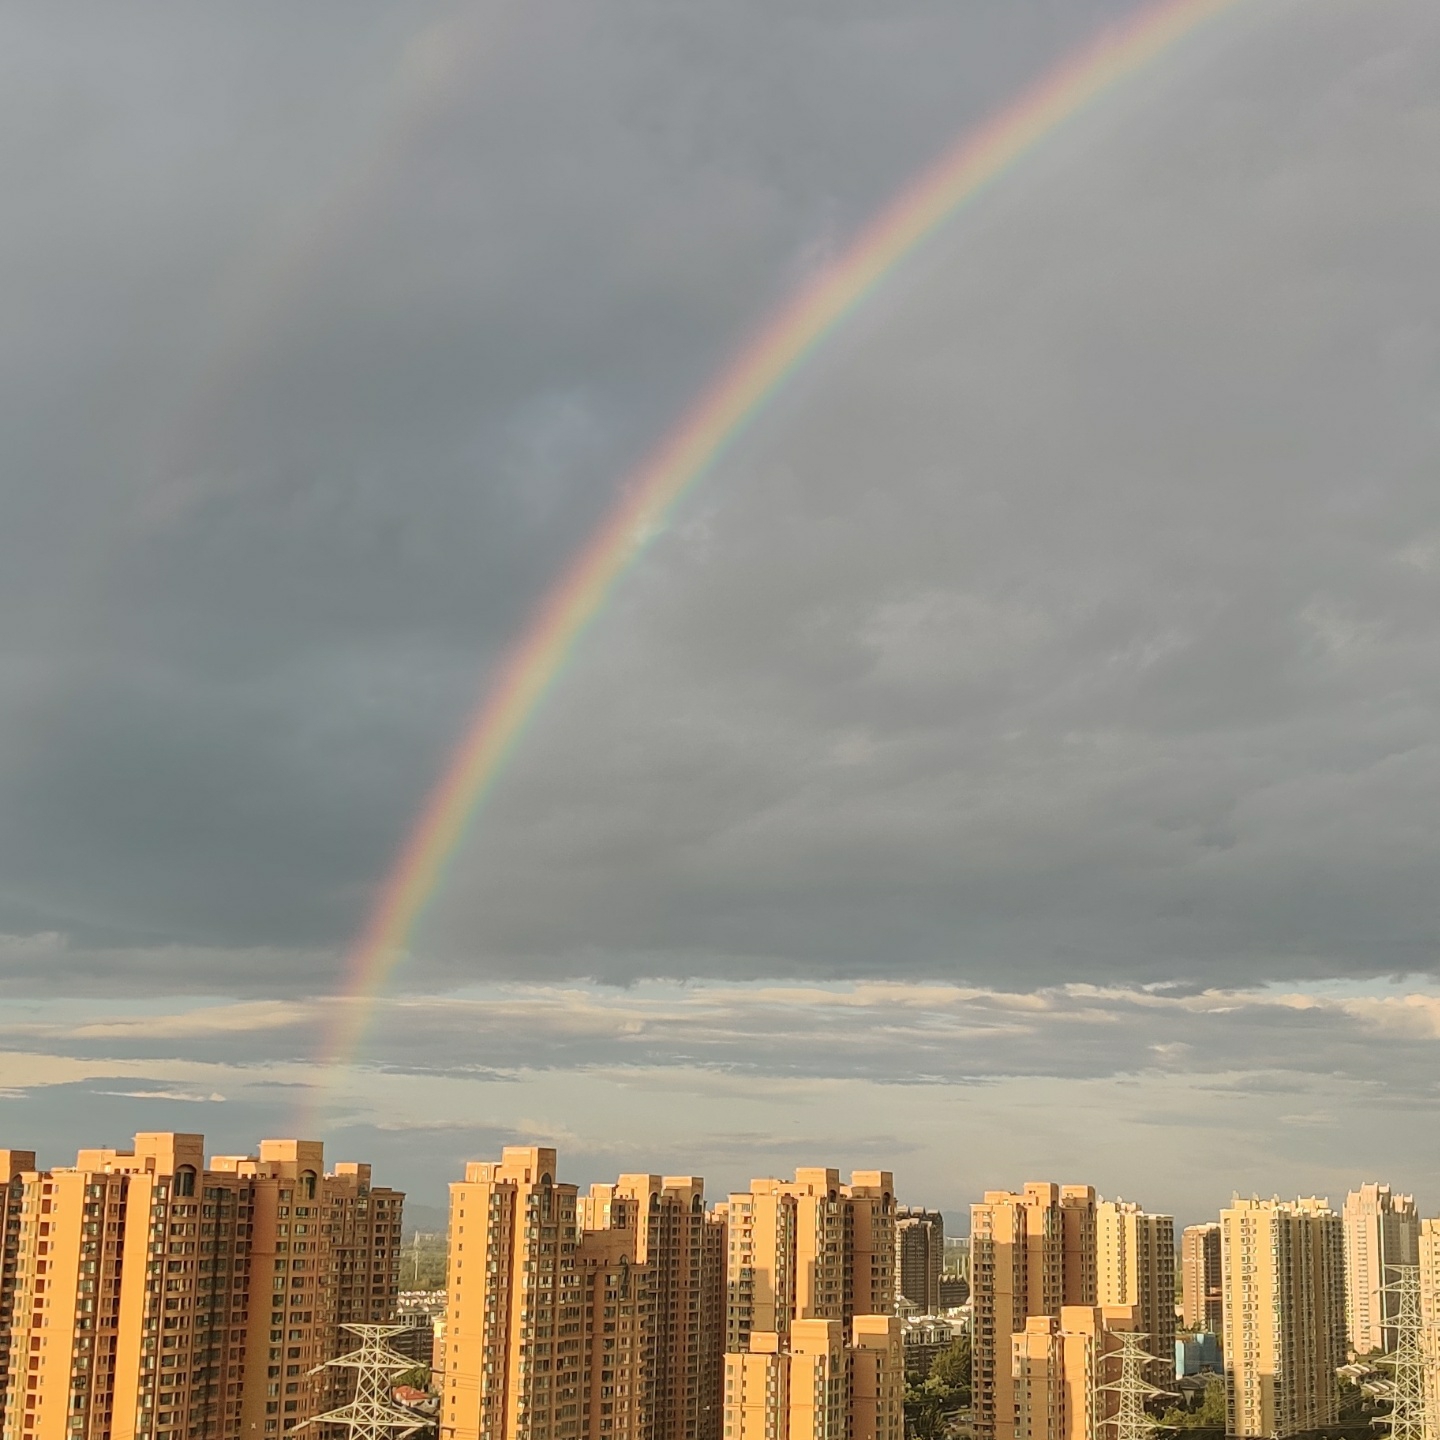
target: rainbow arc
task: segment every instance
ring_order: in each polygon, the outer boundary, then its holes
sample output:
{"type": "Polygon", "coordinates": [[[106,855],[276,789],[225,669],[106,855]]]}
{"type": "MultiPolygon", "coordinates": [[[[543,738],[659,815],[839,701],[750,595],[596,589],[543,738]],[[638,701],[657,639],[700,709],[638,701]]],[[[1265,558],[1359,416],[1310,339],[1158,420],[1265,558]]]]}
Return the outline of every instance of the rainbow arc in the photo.
{"type": "Polygon", "coordinates": [[[672,510],[784,387],[786,381],[920,244],[1044,141],[1116,85],[1149,66],[1205,25],[1244,4],[1246,0],[1161,0],[1059,65],[999,113],[966,135],[871,222],[844,253],[802,289],[721,373],[622,488],[620,500],[543,601],[504,660],[378,892],[378,899],[348,958],[344,984],[322,1057],[328,1065],[346,1064],[356,1056],[384,985],[408,952],[411,932],[509,756],[576,646],[625,572],[664,529],[672,510]]]}

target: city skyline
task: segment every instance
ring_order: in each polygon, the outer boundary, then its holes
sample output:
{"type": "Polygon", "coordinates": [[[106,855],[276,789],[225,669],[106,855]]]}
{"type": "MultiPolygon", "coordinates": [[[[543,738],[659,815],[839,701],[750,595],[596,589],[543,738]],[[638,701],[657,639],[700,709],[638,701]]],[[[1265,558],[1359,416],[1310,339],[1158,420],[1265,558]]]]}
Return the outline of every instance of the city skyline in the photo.
{"type": "Polygon", "coordinates": [[[937,163],[1101,37],[1195,7],[1104,1],[842,4],[776,15],[757,0],[660,16],[643,0],[320,2],[283,27],[262,13],[150,9],[144,44],[113,5],[80,2],[83,25],[26,2],[0,16],[0,62],[17,116],[0,177],[24,202],[0,249],[14,294],[0,538],[0,1129],[53,1159],[139,1131],[309,1135],[413,1177],[414,1198],[435,1206],[462,1160],[521,1142],[560,1146],[582,1184],[649,1162],[743,1186],[761,1153],[786,1172],[833,1154],[894,1171],[908,1202],[958,1214],[990,1185],[1061,1173],[1189,1224],[1216,1215],[1232,1195],[1342,1195],[1380,1174],[1398,1193],[1440,1197],[1440,1160],[1412,1142],[1434,1102],[1440,1004],[1434,901],[1440,515],[1432,400],[1440,375],[1433,279],[1440,14],[1423,0],[1239,0],[1103,90],[908,255],[710,467],[571,649],[432,895],[369,1020],[352,962],[407,836],[481,699],[639,467],[752,341],[937,163]]]}

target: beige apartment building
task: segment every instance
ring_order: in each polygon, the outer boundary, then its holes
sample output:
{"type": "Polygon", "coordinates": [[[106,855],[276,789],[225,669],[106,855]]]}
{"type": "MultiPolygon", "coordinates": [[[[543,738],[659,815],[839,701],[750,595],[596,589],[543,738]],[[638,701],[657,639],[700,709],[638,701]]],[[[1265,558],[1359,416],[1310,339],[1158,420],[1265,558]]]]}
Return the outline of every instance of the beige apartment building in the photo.
{"type": "Polygon", "coordinates": [[[1025,1332],[1031,1316],[1059,1320],[1063,1306],[1095,1306],[1097,1293],[1096,1202],[1094,1187],[1031,1182],[1018,1192],[990,1191],[971,1211],[972,1374],[974,1431],[979,1440],[1015,1440],[1017,1404],[1013,1338],[1025,1332]]]}
{"type": "Polygon", "coordinates": [[[365,1311],[390,1315],[396,1291],[402,1194],[370,1188],[367,1167],[348,1167],[345,1176],[326,1176],[319,1142],[265,1141],[258,1156],[220,1157],[206,1167],[199,1134],[137,1134],[133,1150],[81,1150],[74,1167],[41,1172],[30,1155],[8,1152],[7,1215],[15,1220],[8,1363],[3,1386],[3,1440],[261,1440],[288,1432],[337,1396],[329,1376],[309,1377],[309,1370],[341,1349],[339,1306],[354,1305],[363,1282],[365,1311]],[[364,1252],[343,1237],[364,1229],[364,1252]],[[358,1227],[355,1210],[372,1217],[358,1227]]]}
{"type": "Polygon", "coordinates": [[[846,1186],[835,1169],[800,1168],[793,1181],[760,1178],[716,1209],[728,1225],[724,1440],[902,1440],[904,1379],[901,1328],[894,1311],[895,1214],[893,1176],[883,1171],[855,1172],[846,1186]]]}
{"type": "Polygon", "coordinates": [[[1338,1410],[1336,1369],[1345,1359],[1344,1263],[1342,1221],[1325,1200],[1312,1198],[1289,1201],[1235,1198],[1221,1214],[1224,1309],[1223,1345],[1230,1435],[1249,1437],[1285,1437],[1336,1423],[1338,1410]]]}
{"type": "Polygon", "coordinates": [[[904,1403],[905,1385],[903,1340],[899,1321],[892,1315],[856,1315],[852,1320],[849,1356],[849,1427],[847,1440],[902,1440],[904,1433],[904,1403]]]}
{"type": "Polygon", "coordinates": [[[751,1331],[785,1335],[793,1318],[836,1319],[848,1325],[853,1316],[894,1313],[894,1225],[893,1178],[889,1172],[855,1172],[849,1185],[842,1185],[836,1169],[800,1168],[793,1181],[766,1178],[753,1180],[749,1191],[734,1193],[716,1212],[727,1224],[726,1353],[746,1351],[751,1331]]]}
{"type": "Polygon", "coordinates": [[[6,1402],[14,1316],[15,1288],[17,1278],[21,1221],[25,1189],[24,1174],[35,1169],[36,1157],[34,1151],[0,1150],[0,1434],[5,1433],[6,1402]]]}
{"type": "Polygon", "coordinates": [[[1186,1227],[1183,1232],[1181,1248],[1182,1322],[1188,1330],[1220,1335],[1223,1321],[1223,1286],[1221,1262],[1221,1229],[1217,1222],[1186,1227]]]}
{"type": "Polygon", "coordinates": [[[726,1235],[724,1221],[706,1212],[703,1178],[623,1174],[614,1185],[592,1185],[589,1195],[579,1197],[579,1222],[582,1232],[614,1229],[625,1205],[630,1206],[626,1223],[638,1228],[637,1263],[650,1271],[650,1328],[652,1340],[647,1381],[650,1440],[719,1440],[722,1417],[724,1274],[726,1235]]]}
{"type": "Polygon", "coordinates": [[[1139,1332],[1145,1336],[1144,1346],[1153,1359],[1146,1376],[1151,1383],[1166,1387],[1174,1381],[1175,1303],[1175,1267],[1174,1224],[1172,1216],[1146,1213],[1140,1205],[1117,1199],[1096,1204],[1097,1302],[1100,1306],[1135,1307],[1139,1332]]]}
{"type": "Polygon", "coordinates": [[[895,1277],[897,1300],[904,1300],[917,1307],[923,1315],[937,1314],[940,1308],[940,1279],[943,1272],[944,1246],[944,1230],[943,1215],[937,1211],[902,1206],[897,1209],[895,1221],[895,1277]]]}
{"type": "Polygon", "coordinates": [[[1420,1219],[1412,1196],[1393,1194],[1388,1185],[1369,1183],[1348,1194],[1342,1212],[1344,1237],[1346,1326],[1350,1349],[1358,1356],[1395,1349],[1395,1321],[1400,1297],[1391,1287],[1398,1278],[1396,1266],[1416,1266],[1419,1262],[1420,1219]]]}
{"type": "Polygon", "coordinates": [[[1418,1241],[1418,1255],[1422,1340],[1426,1356],[1425,1380],[1431,1415],[1440,1415],[1440,1219],[1425,1218],[1420,1221],[1418,1241]]]}
{"type": "Polygon", "coordinates": [[[1027,1318],[1024,1329],[1013,1336],[1011,1364],[1015,1402],[1014,1432],[1018,1440],[1097,1440],[1118,1411],[1118,1399],[1106,1386],[1119,1378],[1119,1333],[1134,1330],[1138,1322],[1135,1306],[1062,1306],[1059,1315],[1033,1315],[1027,1318]]]}
{"type": "Polygon", "coordinates": [[[499,1162],[473,1162],[451,1190],[449,1293],[443,1336],[436,1341],[443,1372],[440,1429],[445,1440],[690,1440],[718,1440],[721,1412],[724,1227],[706,1214],[700,1178],[624,1175],[614,1184],[596,1185],[582,1198],[575,1185],[558,1183],[556,1151],[541,1147],[506,1147],[499,1162]]]}
{"type": "Polygon", "coordinates": [[[904,1358],[899,1319],[892,1316],[857,1316],[849,1330],[838,1320],[794,1320],[784,1341],[776,1332],[753,1332],[748,1350],[725,1356],[725,1440],[900,1440],[904,1433],[904,1358]]]}

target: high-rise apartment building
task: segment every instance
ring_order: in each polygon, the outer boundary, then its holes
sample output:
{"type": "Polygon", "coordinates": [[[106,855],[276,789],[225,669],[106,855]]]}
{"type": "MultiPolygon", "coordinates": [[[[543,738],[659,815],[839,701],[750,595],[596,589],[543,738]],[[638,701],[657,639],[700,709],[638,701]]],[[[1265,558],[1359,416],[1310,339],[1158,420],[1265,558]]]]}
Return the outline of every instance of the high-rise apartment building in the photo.
{"type": "Polygon", "coordinates": [[[732,1440],[846,1440],[848,1411],[848,1378],[843,1325],[837,1320],[795,1320],[783,1339],[778,1332],[756,1333],[750,1350],[726,1356],[726,1427],[732,1440]]]}
{"type": "Polygon", "coordinates": [[[0,1433],[4,1433],[10,1359],[23,1201],[25,1191],[24,1174],[34,1170],[36,1157],[34,1151],[0,1150],[0,1433]]]}
{"type": "Polygon", "coordinates": [[[889,1315],[858,1315],[852,1320],[849,1355],[849,1423],[847,1440],[900,1440],[904,1433],[904,1403],[905,1385],[903,1340],[899,1320],[889,1315]]]}
{"type": "Polygon", "coordinates": [[[631,1224],[638,1226],[637,1263],[650,1270],[651,1344],[648,1360],[648,1420],[650,1440],[718,1440],[722,1419],[725,1223],[705,1210],[703,1178],[623,1174],[614,1185],[593,1185],[588,1196],[579,1197],[579,1220],[582,1232],[613,1229],[626,1201],[633,1204],[631,1224]]]}
{"type": "Polygon", "coordinates": [[[470,1163],[464,1181],[451,1185],[449,1293],[443,1336],[437,1331],[437,1365],[443,1372],[440,1430],[446,1440],[716,1440],[720,1432],[722,1368],[723,1227],[706,1213],[700,1178],[624,1175],[614,1184],[593,1186],[587,1196],[556,1180],[556,1151],[539,1147],[506,1147],[500,1161],[470,1163]]]}
{"type": "Polygon", "coordinates": [[[1181,1249],[1182,1321],[1188,1330],[1220,1334],[1223,1320],[1223,1287],[1221,1263],[1221,1231],[1218,1222],[1186,1227],[1183,1232],[1181,1249]]]}
{"type": "MultiPolygon", "coordinates": [[[[556,1182],[556,1151],[547,1148],[506,1146],[501,1161],[467,1164],[465,1181],[451,1185],[448,1300],[444,1344],[444,1380],[440,1416],[440,1434],[458,1440],[544,1440],[592,1434],[592,1409],[597,1423],[601,1388],[608,1390],[610,1433],[627,1439],[641,1430],[631,1407],[640,1400],[648,1335],[648,1276],[637,1264],[638,1235],[632,1201],[624,1204],[599,1248],[605,1260],[602,1296],[609,1294],[610,1315],[601,1314],[602,1330],[588,1334],[578,1249],[576,1186],[556,1182]],[[609,1363],[592,1376],[595,1360],[607,1357],[609,1363]],[[624,1387],[623,1409],[614,1408],[624,1387]]],[[[602,1258],[592,1243],[590,1257],[602,1258]]]]}
{"type": "Polygon", "coordinates": [[[890,1172],[855,1172],[844,1186],[836,1169],[801,1168],[793,1181],[760,1178],[716,1209],[728,1226],[724,1427],[727,1440],[900,1440],[903,1433],[903,1349],[899,1319],[894,1316],[895,1210],[890,1172]]]}
{"type": "Polygon", "coordinates": [[[1323,1199],[1287,1201],[1236,1198],[1221,1214],[1224,1309],[1223,1346],[1230,1436],[1284,1437],[1337,1423],[1338,1408],[1336,1370],[1345,1357],[1343,1230],[1341,1219],[1323,1199]]]}
{"type": "Polygon", "coordinates": [[[1420,1222],[1413,1197],[1393,1194],[1388,1185],[1370,1183],[1348,1194],[1343,1209],[1346,1322],[1349,1345],[1357,1356],[1395,1349],[1394,1320],[1399,1306],[1399,1294],[1391,1287],[1398,1278],[1395,1267],[1418,1265],[1420,1222]]]}
{"type": "Polygon", "coordinates": [[[133,1150],[81,1150],[74,1168],[16,1170],[11,1156],[8,1209],[17,1217],[7,1369],[3,1378],[3,1440],[275,1440],[320,1409],[335,1392],[330,1382],[307,1375],[312,1367],[339,1352],[336,1307],[351,1275],[366,1275],[366,1309],[387,1316],[395,1291],[398,1234],[379,1239],[369,1225],[363,1263],[340,1237],[354,1209],[382,1210],[398,1233],[402,1195],[359,1184],[360,1166],[341,1179],[325,1175],[319,1142],[266,1141],[258,1157],[221,1157],[206,1168],[199,1134],[137,1134],[133,1150]]]}
{"type": "Polygon", "coordinates": [[[0,1433],[4,1428],[6,1399],[13,1321],[25,1172],[34,1170],[36,1157],[34,1151],[0,1150],[0,1433]]]}
{"type": "Polygon", "coordinates": [[[895,1221],[895,1276],[897,1300],[905,1300],[918,1307],[923,1314],[936,1314],[941,1307],[940,1286],[944,1255],[944,1224],[941,1212],[902,1206],[897,1209],[895,1221]]]}
{"type": "Polygon", "coordinates": [[[1011,1360],[1015,1403],[1014,1432],[1018,1440],[1097,1440],[1118,1411],[1118,1398],[1111,1387],[1119,1377],[1119,1333],[1134,1330],[1138,1322],[1134,1306],[1062,1306],[1059,1315],[1028,1316],[1024,1329],[1012,1337],[1011,1360]]]}
{"type": "Polygon", "coordinates": [[[1152,1383],[1166,1387],[1174,1380],[1175,1302],[1174,1219],[1168,1215],[1148,1214],[1137,1204],[1116,1199],[1096,1204],[1097,1302],[1100,1306],[1135,1307],[1139,1331],[1145,1336],[1144,1347],[1153,1358],[1146,1377],[1152,1383]]]}
{"type": "Polygon", "coordinates": [[[889,1172],[854,1172],[850,1185],[841,1185],[836,1169],[800,1168],[794,1181],[755,1179],[749,1191],[735,1193],[716,1211],[727,1223],[727,1279],[726,1352],[746,1351],[751,1332],[786,1334],[792,1319],[837,1319],[847,1326],[855,1315],[894,1313],[894,1222],[893,1179],[889,1172]]]}
{"type": "Polygon", "coordinates": [[[748,1350],[725,1355],[725,1440],[900,1440],[904,1433],[904,1362],[900,1320],[892,1315],[856,1316],[848,1330],[840,1320],[795,1319],[784,1337],[776,1332],[753,1332],[748,1350]]]}
{"type": "Polygon", "coordinates": [[[974,1430],[979,1440],[1014,1440],[1016,1408],[1012,1337],[1024,1332],[1030,1316],[1059,1319],[1062,1306],[1094,1306],[1097,1286],[1096,1237],[1096,1199],[1093,1187],[1031,1182],[1020,1192],[988,1191],[981,1203],[972,1206],[971,1229],[972,1369],[974,1430]]]}
{"type": "Polygon", "coordinates": [[[1440,1219],[1425,1219],[1421,1220],[1418,1241],[1418,1257],[1422,1336],[1426,1362],[1425,1371],[1426,1398],[1432,1415],[1440,1415],[1440,1219]]]}

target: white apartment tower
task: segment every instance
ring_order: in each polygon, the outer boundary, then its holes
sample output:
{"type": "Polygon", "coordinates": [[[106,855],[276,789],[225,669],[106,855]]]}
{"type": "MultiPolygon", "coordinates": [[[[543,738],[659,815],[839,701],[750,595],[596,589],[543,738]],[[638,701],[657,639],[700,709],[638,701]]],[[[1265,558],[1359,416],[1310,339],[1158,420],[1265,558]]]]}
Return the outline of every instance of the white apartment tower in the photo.
{"type": "Polygon", "coordinates": [[[1397,1278],[1393,1267],[1418,1265],[1420,1222],[1413,1197],[1393,1194],[1388,1185],[1368,1183],[1347,1195],[1343,1211],[1345,1262],[1346,1323],[1349,1346],[1356,1356],[1395,1349],[1394,1319],[1400,1296],[1390,1287],[1397,1278]]]}

